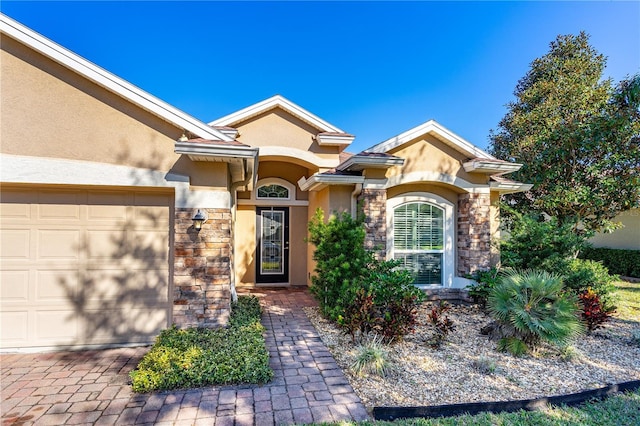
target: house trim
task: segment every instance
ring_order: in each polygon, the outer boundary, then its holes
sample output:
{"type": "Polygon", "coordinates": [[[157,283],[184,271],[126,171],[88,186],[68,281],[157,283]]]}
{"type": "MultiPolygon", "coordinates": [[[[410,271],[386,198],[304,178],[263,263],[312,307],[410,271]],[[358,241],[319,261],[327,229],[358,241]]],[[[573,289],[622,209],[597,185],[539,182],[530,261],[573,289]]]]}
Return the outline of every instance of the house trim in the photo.
{"type": "Polygon", "coordinates": [[[237,123],[275,108],[280,107],[291,114],[324,132],[346,133],[339,128],[329,123],[308,111],[293,103],[280,95],[276,95],[262,101],[210,122],[209,126],[232,126],[237,123]]]}
{"type": "Polygon", "coordinates": [[[335,168],[338,164],[338,160],[331,158],[323,158],[311,152],[291,147],[275,146],[271,146],[267,147],[259,147],[259,156],[262,162],[263,161],[271,160],[267,157],[272,157],[285,158],[294,163],[307,167],[311,166],[315,168],[326,169],[335,168]]]}
{"type": "Polygon", "coordinates": [[[76,185],[109,186],[153,188],[175,188],[175,207],[182,208],[230,208],[230,193],[225,190],[204,190],[190,191],[189,176],[181,175],[141,168],[84,161],[0,154],[0,181],[4,184],[76,185]]]}
{"type": "Polygon", "coordinates": [[[429,171],[423,171],[421,172],[415,172],[393,176],[389,177],[383,189],[386,189],[405,184],[431,182],[439,182],[454,186],[467,192],[474,193],[482,193],[489,192],[489,189],[486,184],[474,184],[454,175],[429,171]]]}
{"type": "Polygon", "coordinates": [[[381,153],[389,151],[413,140],[425,134],[432,134],[440,140],[470,157],[475,157],[483,159],[494,159],[496,158],[480,149],[448,129],[438,123],[434,120],[430,120],[426,122],[394,137],[380,143],[366,150],[365,152],[381,153]]]}

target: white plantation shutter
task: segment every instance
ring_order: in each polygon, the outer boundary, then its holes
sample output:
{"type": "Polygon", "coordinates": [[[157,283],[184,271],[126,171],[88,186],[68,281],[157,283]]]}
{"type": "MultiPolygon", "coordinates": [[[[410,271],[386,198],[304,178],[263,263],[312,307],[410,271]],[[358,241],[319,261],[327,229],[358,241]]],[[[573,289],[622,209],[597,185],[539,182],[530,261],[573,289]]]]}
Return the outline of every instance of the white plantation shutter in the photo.
{"type": "Polygon", "coordinates": [[[415,284],[442,284],[442,264],[444,249],[444,210],[434,205],[422,202],[402,204],[394,209],[393,224],[393,232],[394,258],[401,260],[404,267],[414,272],[416,277],[415,284]]]}

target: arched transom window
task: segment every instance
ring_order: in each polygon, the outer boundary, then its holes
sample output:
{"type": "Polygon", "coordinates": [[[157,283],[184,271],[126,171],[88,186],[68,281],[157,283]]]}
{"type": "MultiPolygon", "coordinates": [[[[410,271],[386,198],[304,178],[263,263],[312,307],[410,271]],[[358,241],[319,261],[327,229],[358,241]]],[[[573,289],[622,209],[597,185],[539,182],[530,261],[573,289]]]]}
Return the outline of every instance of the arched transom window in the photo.
{"type": "Polygon", "coordinates": [[[424,202],[410,202],[395,207],[393,211],[393,257],[401,261],[401,265],[415,273],[415,285],[443,285],[443,258],[445,247],[444,232],[445,216],[443,208],[424,202]]]}
{"type": "Polygon", "coordinates": [[[267,184],[259,187],[257,191],[257,199],[290,199],[289,189],[281,185],[275,184],[267,184]]]}

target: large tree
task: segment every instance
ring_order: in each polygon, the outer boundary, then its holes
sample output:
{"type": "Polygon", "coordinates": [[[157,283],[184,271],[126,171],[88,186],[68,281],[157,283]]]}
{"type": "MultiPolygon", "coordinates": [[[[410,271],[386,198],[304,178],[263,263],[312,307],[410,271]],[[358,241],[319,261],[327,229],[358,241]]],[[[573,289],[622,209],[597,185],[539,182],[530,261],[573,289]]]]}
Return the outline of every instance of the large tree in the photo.
{"type": "Polygon", "coordinates": [[[640,199],[640,74],[630,77],[614,87],[611,79],[602,79],[607,59],[590,46],[588,34],[558,36],[550,45],[550,52],[533,61],[529,71],[518,83],[514,92],[516,100],[507,104],[508,112],[500,122],[497,131],[491,131],[490,151],[499,158],[525,164],[520,170],[512,175],[516,179],[535,185],[528,193],[510,195],[508,200],[519,211],[535,211],[557,217],[561,223],[572,223],[577,229],[598,230],[612,226],[611,219],[622,211],[638,206],[640,199]]]}

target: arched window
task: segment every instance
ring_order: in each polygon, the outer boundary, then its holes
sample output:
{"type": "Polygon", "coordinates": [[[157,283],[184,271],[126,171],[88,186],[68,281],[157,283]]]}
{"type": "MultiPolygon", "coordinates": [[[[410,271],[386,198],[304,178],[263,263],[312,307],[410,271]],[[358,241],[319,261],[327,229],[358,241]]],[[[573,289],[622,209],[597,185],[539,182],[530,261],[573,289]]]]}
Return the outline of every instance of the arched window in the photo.
{"type": "Polygon", "coordinates": [[[415,273],[415,285],[443,285],[443,264],[445,249],[445,213],[443,209],[435,205],[424,202],[410,202],[399,205],[393,209],[393,257],[401,261],[401,265],[415,273]]]}
{"type": "Polygon", "coordinates": [[[257,199],[290,199],[289,189],[281,185],[275,184],[270,184],[261,186],[257,190],[257,199]]]}

